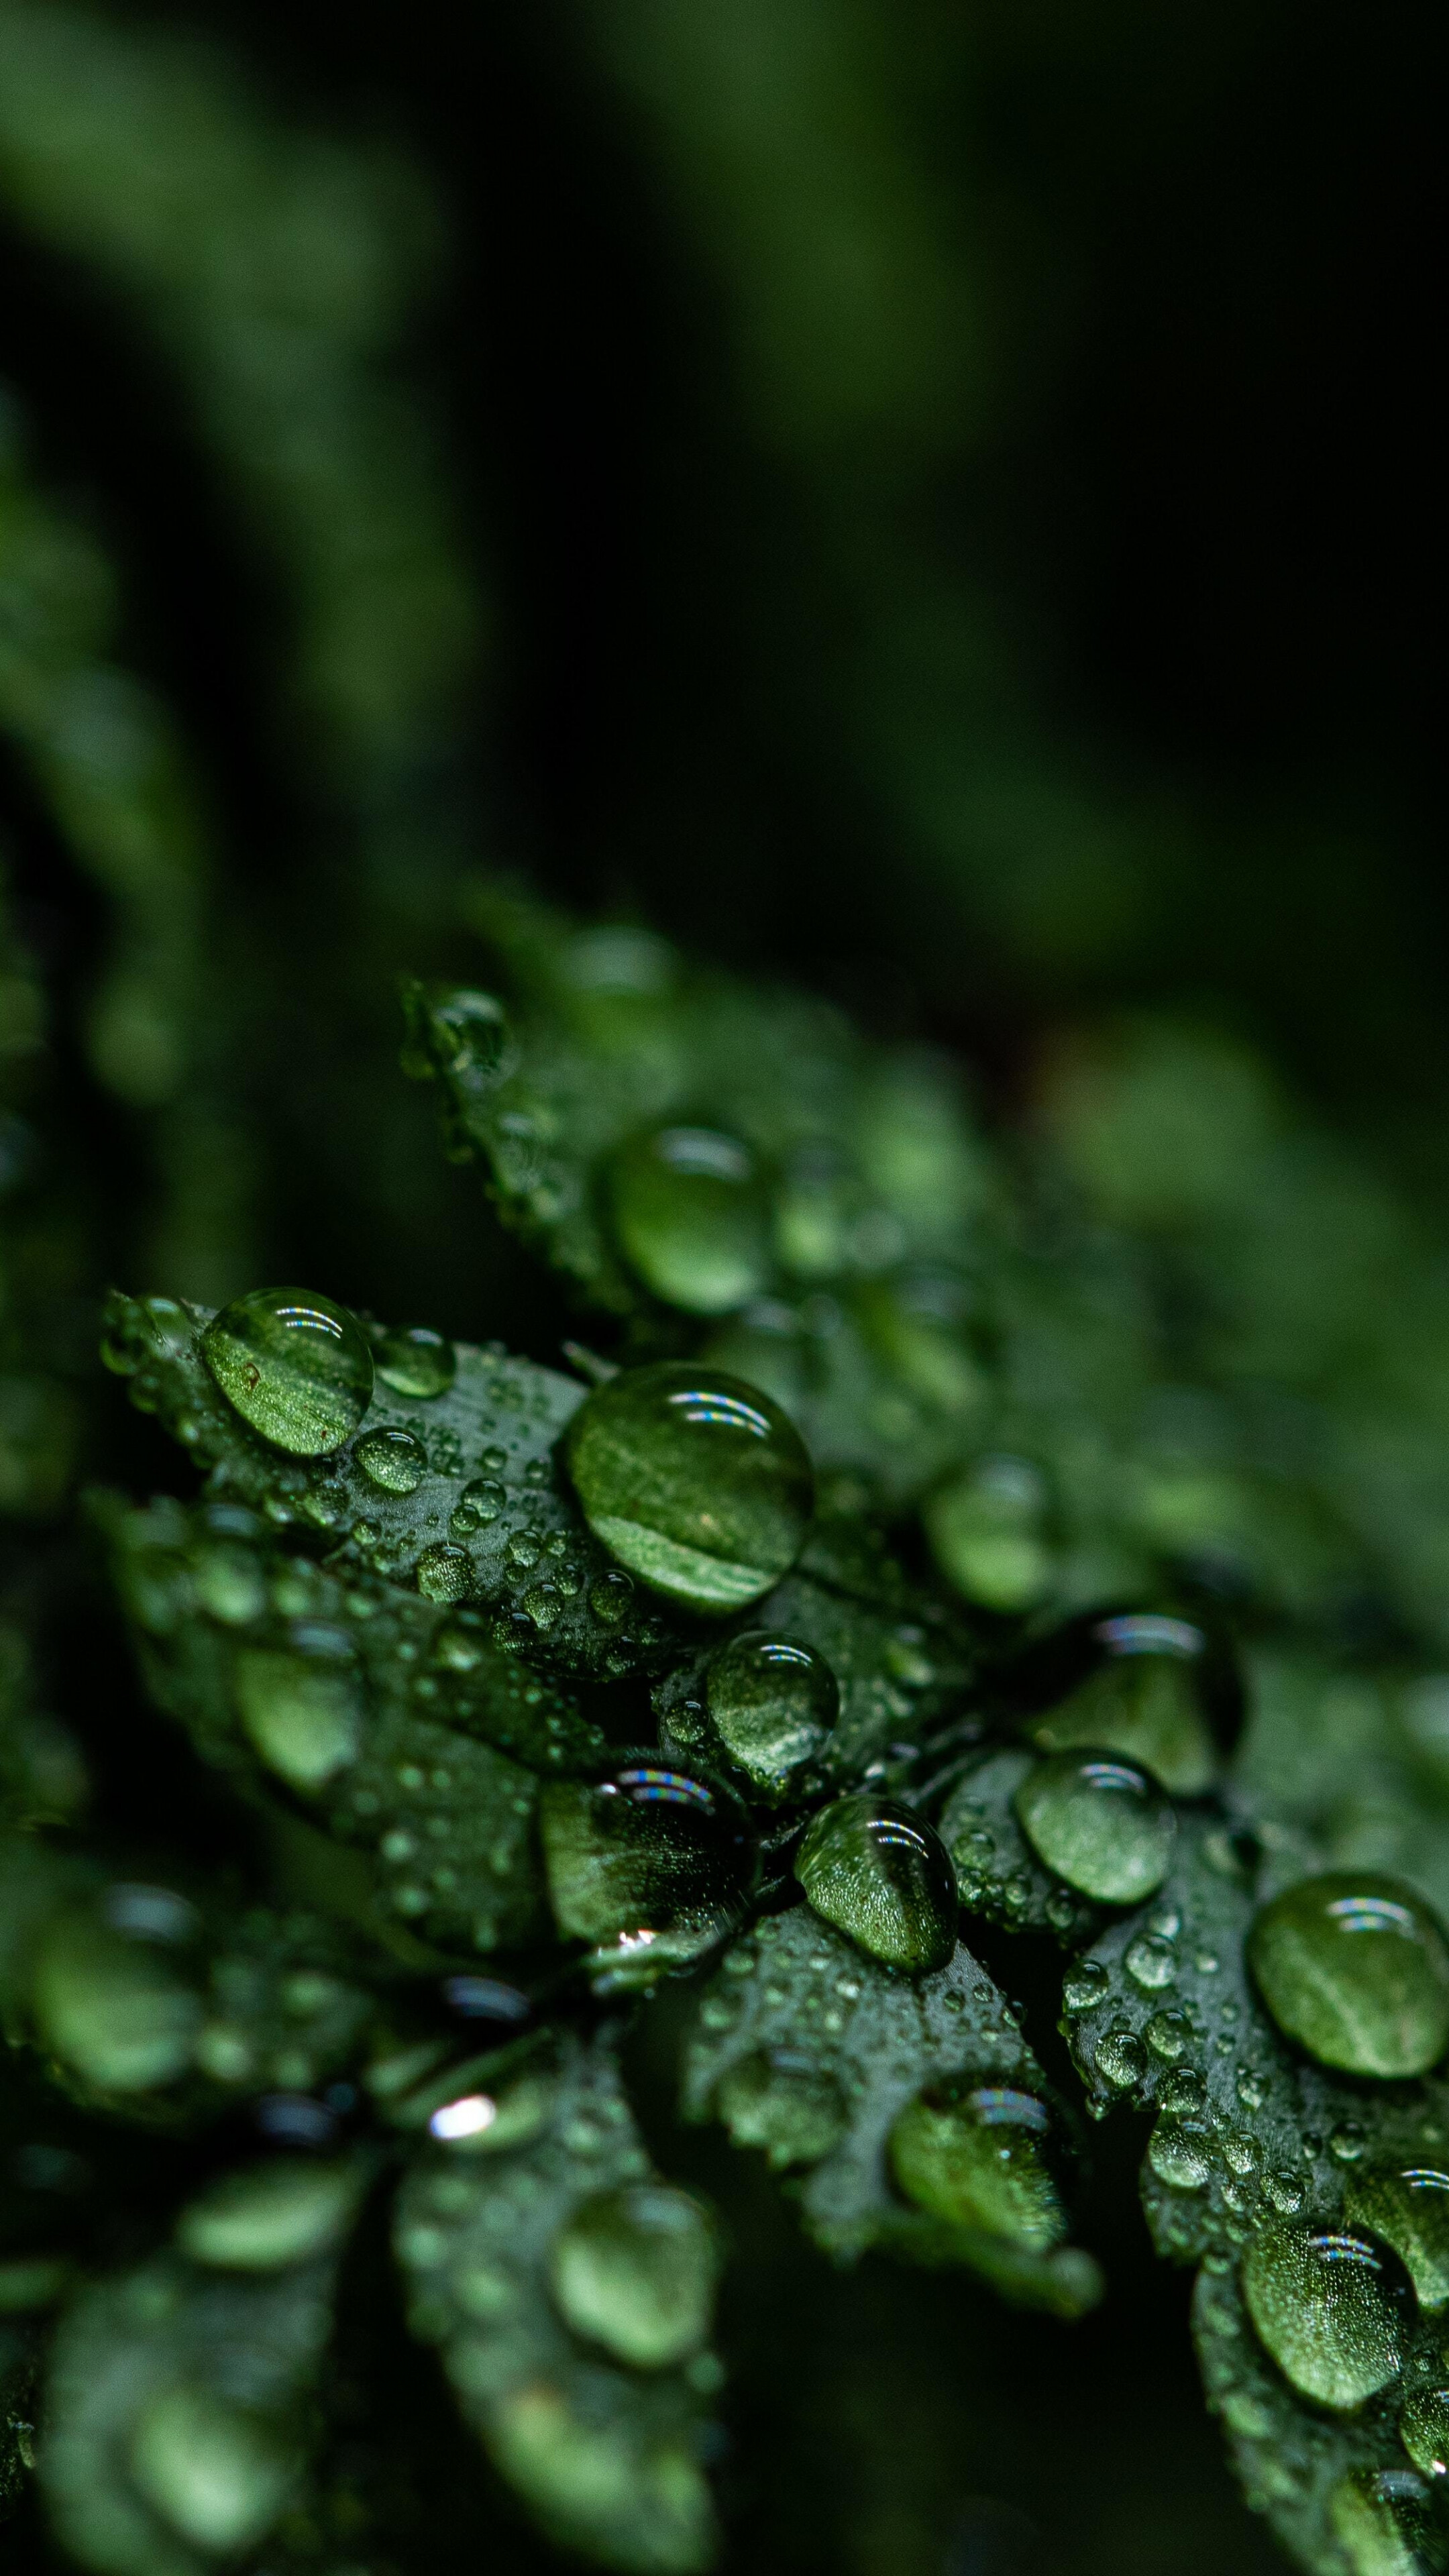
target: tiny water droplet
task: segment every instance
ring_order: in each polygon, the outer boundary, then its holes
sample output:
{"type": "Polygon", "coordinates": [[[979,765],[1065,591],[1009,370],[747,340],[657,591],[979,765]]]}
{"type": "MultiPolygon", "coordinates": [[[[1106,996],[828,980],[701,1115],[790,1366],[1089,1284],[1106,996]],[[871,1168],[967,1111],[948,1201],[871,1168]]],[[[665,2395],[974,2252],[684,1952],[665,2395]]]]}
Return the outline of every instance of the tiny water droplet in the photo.
{"type": "Polygon", "coordinates": [[[1193,2039],[1192,2025],[1185,2014],[1175,2009],[1166,2009],[1153,2015],[1146,2026],[1145,2037],[1149,2048],[1155,2057],[1170,2065],[1175,2064],[1186,2052],[1193,2039]]]}
{"type": "Polygon", "coordinates": [[[1339,2163],[1352,2164],[1362,2157],[1367,2144],[1367,2137],[1362,2123],[1348,2118],[1335,2126],[1329,2137],[1329,2151],[1339,2163]]]}
{"type": "Polygon", "coordinates": [[[435,1542],[422,1550],[417,1562],[415,1577],[418,1591],[425,1597],[436,1602],[453,1602],[467,1597],[474,1588],[473,1566],[466,1549],[447,1542],[435,1542]]]}
{"type": "Polygon", "coordinates": [[[1097,2040],[1094,2064],[1105,2081],[1118,2090],[1126,2090],[1140,2083],[1146,2075],[1148,2060],[1142,2041],[1126,2023],[1111,2025],[1097,2040]]]}
{"type": "Polygon", "coordinates": [[[711,1661],[706,1682],[707,1709],[722,1745],[767,1797],[787,1796],[794,1774],[820,1753],[839,1714],[839,1687],[825,1657],[798,1640],[751,1629],[732,1638],[711,1661]]]}
{"type": "Polygon", "coordinates": [[[1179,2067],[1174,2069],[1164,2080],[1160,2089],[1160,2099],[1163,2109],[1177,2116],[1192,2117],[1202,2114],[1206,2101],[1206,2087],[1203,2077],[1196,2069],[1179,2067]]]}
{"type": "Polygon", "coordinates": [[[1306,2194],[1302,2177],[1290,2168],[1281,2167],[1270,2170],[1264,2179],[1264,2190],[1274,2209],[1282,2216],[1295,2216],[1302,2207],[1306,2194]]]}
{"type": "Polygon", "coordinates": [[[1152,1893],[1166,1876],[1175,1840],[1176,1820],[1172,1807],[1148,1776],[1133,1765],[1089,1752],[1066,1751],[1036,1764],[1015,1793],[1014,1807],[1025,1834],[1044,1863],[1082,1893],[1108,1903],[1132,1904],[1152,1893]]]}
{"type": "Polygon", "coordinates": [[[716,1316],[732,1312],[763,1289],[769,1274],[768,1200],[751,1153],[738,1139],[704,1128],[667,1127],[626,1146],[615,1162],[611,1178],[612,1213],[620,1245],[637,1276],[660,1298],[691,1313],[716,1316]]]}
{"type": "Polygon", "coordinates": [[[1370,1872],[1335,1871],[1303,1881],[1261,1907],[1248,1933],[1248,1957],[1256,1983],[1281,2030],[1323,2064],[1360,2076],[1390,2079],[1423,2075],[1437,2062],[1449,2040],[1449,1945],[1428,1904],[1401,1881],[1370,1872]]]}
{"type": "Polygon", "coordinates": [[[1354,2409],[1391,2381],[1403,2366],[1413,2322],[1413,2291],[1397,2255],[1373,2236],[1350,2228],[1334,2230],[1275,2226],[1265,2229],[1250,2246],[1243,2264],[1243,2294],[1260,2341],[1294,2387],[1315,2402],[1338,2411],[1354,2409]]]}
{"type": "Polygon", "coordinates": [[[361,1327],[347,1309],[326,1298],[294,1287],[251,1291],[220,1311],[205,1328],[201,1345],[210,1373],[234,1410],[273,1445],[299,1457],[319,1455],[337,1449],[355,1433],[373,1394],[374,1361],[361,1327]]]}
{"type": "Polygon", "coordinates": [[[373,1347],[377,1375],[391,1390],[409,1399],[427,1401],[445,1394],[455,1380],[456,1356],[453,1344],[444,1335],[423,1326],[384,1331],[373,1347]]]}
{"type": "Polygon", "coordinates": [[[888,1965],[919,1975],[945,1966],[955,1952],[958,1907],[955,1878],[946,1848],[933,1828],[905,1807],[865,1791],[836,1799],[816,1816],[797,1853],[794,1871],[815,1911],[888,1965]]]}
{"type": "Polygon", "coordinates": [[[1173,2190],[1197,2190],[1207,2183],[1211,2169],[1211,2145],[1206,2132],[1175,2116],[1164,2114],[1155,2125],[1148,2146],[1148,2163],[1159,2180],[1173,2190]]]}
{"type": "Polygon", "coordinates": [[[1085,1959],[1073,1964],[1067,1971],[1063,1989],[1065,2005],[1073,2012],[1083,2012],[1093,2009],[1104,2000],[1109,1990],[1109,1979],[1105,1967],[1097,1961],[1085,1959]]]}
{"type": "Polygon", "coordinates": [[[572,2331],[637,2369],[654,2370],[677,2364],[699,2348],[709,2332],[718,2262],[714,2230],[703,2207],[686,2192],[660,2184],[638,2183],[599,2193],[584,2202],[555,2237],[549,2261],[555,2305],[572,2331]]]}
{"type": "Polygon", "coordinates": [[[355,1453],[357,1463],[373,1485],[396,1494],[408,1495],[415,1491],[426,1473],[427,1459],[422,1443],[410,1432],[402,1428],[380,1428],[367,1433],[357,1442],[355,1453]]]}
{"type": "Polygon", "coordinates": [[[1045,2105],[1033,2096],[1011,2090],[973,2086],[963,2078],[928,2086],[900,2113],[891,2131],[889,2152],[893,2175],[900,2189],[920,2207],[951,2225],[980,2230],[1027,2251],[1045,2252],[1066,2234],[1066,2219],[1050,2157],[1051,2119],[1045,2105]]]}
{"type": "Polygon", "coordinates": [[[665,1362],[623,1373],[592,1392],[572,1420],[567,1437],[568,1463],[586,1518],[609,1551],[649,1586],[694,1609],[718,1614],[743,1607],[769,1589],[794,1562],[813,1509],[813,1471],[797,1430],[770,1397],[725,1373],[682,1363],[665,1362]]]}
{"type": "Polygon", "coordinates": [[[1436,2387],[1420,2391],[1407,2402],[1399,2418],[1399,2434],[1407,2455],[1427,2478],[1440,2478],[1449,2473],[1449,2388],[1436,2387]]]}
{"type": "Polygon", "coordinates": [[[1171,1942],[1149,1933],[1138,1936],[1127,1948],[1125,1962],[1128,1972],[1139,1986],[1148,1991],[1159,1990],[1172,1986],[1176,1981],[1178,1970],[1177,1958],[1171,1942]]]}

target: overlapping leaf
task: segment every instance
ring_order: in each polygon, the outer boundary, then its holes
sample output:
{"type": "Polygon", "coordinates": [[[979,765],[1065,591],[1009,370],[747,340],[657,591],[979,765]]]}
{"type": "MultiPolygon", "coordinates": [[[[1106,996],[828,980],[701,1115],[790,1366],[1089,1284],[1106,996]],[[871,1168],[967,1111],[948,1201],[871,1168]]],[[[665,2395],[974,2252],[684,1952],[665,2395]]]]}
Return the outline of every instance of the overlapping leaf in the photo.
{"type": "Polygon", "coordinates": [[[718,2365],[702,2344],[709,2322],[697,2268],[682,2306],[650,2281],[650,2233],[671,2218],[696,2232],[706,2225],[694,2204],[657,2186],[622,2087],[613,2048],[603,2039],[588,2045],[570,2042],[509,2072],[495,2093],[466,2097],[433,2118],[438,2138],[414,2164],[399,2201],[396,2243],[408,2283],[412,2329],[439,2346],[466,2417],[476,2425],[497,2465],[558,2540],[642,2576],[678,2576],[707,2564],[713,2550],[713,2513],[702,2471],[702,2400],[718,2385],[718,2365]],[[590,2299],[560,2269],[567,2230],[581,2215],[635,2207],[644,2196],[638,2233],[592,2281],[590,2299]]]}

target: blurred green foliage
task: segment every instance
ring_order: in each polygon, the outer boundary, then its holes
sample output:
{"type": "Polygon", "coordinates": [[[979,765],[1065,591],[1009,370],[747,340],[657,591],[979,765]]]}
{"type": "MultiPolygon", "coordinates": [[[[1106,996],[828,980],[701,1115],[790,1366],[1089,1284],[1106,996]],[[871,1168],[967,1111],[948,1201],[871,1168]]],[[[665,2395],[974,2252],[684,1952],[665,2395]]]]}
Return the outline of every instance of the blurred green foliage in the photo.
{"type": "MultiPolygon", "coordinates": [[[[31,1947],[153,1875],[201,1909],[182,1941],[146,1948],[136,2007],[186,2059],[155,2130],[63,2045],[10,2052],[0,2126],[0,2497],[18,2564],[59,2565],[28,2484],[38,2322],[81,2274],[58,2366],[83,2386],[69,2490],[122,2536],[65,2521],[70,2547],[184,2575],[239,2550],[283,2471],[258,2424],[308,2379],[332,2247],[240,2284],[170,2235],[236,2144],[222,2107],[343,2071],[374,2014],[409,2068],[413,1931],[215,1721],[236,1656],[274,1651],[295,1604],[246,1645],[196,1608],[218,1550],[238,1583],[282,1581],[291,1546],[280,1484],[108,1515],[154,1688],[203,1759],[135,1695],[77,1497],[91,1477],[140,1496],[173,1472],[92,1357],[112,1281],[211,1306],[272,1275],[526,1353],[540,1380],[573,1330],[629,1356],[703,1348],[795,1409],[824,1472],[825,1505],[789,1613],[844,1669],[851,1760],[930,1726],[1013,1622],[1128,1594],[1227,1603],[1243,1637],[1253,1710],[1234,1790],[1278,1854],[1396,1870],[1449,1908],[1446,1772],[1443,893],[1426,837],[1439,760],[1427,681],[1434,515],[1419,290],[1438,28],[1409,8],[1373,31],[1301,11],[1008,10],[647,6],[354,13],[344,55],[320,18],[211,0],[102,11],[0,0],[0,221],[11,284],[0,436],[0,1777],[7,2030],[35,2036],[31,1947]],[[769,1181],[745,1249],[751,1294],[700,1307],[637,1257],[656,1203],[620,1156],[661,1121],[725,1129],[769,1181]],[[426,1097],[395,1078],[397,978],[416,979],[409,1069],[436,1073],[450,1140],[563,1275],[551,1285],[434,1150],[426,1097]],[[471,1085],[440,994],[502,985],[518,1051],[471,1085]],[[199,2413],[138,2429],[145,2372],[230,2349],[199,2413]],[[588,924],[576,933],[519,897],[517,865],[588,924]],[[271,1498],[283,1517],[231,1531],[205,1518],[271,1498]],[[906,1669],[926,1604],[935,1696],[906,1669]]],[[[1149,2270],[1121,2149],[1086,2216],[1114,2301],[1066,2340],[945,2276],[825,2275],[713,2134],[676,2131],[663,1999],[627,2068],[655,2160],[719,2198],[740,2256],[723,2315],[737,2450],[723,2480],[739,2563],[1007,2575],[1270,2563],[1224,2480],[1182,2357],[1183,2300],[1149,2270]]],[[[500,2501],[392,2322],[386,2248],[366,2214],[343,2283],[345,2368],[268,2576],[393,2576],[438,2554],[552,2564],[500,2501]]],[[[381,1694],[445,1616],[395,1584],[432,1493],[378,1508],[382,1557],[309,1610],[361,1638],[381,1694]]],[[[458,1695],[480,1810],[592,1726],[551,1679],[546,1753],[490,1663],[458,1695]]],[[[560,2428],[467,2376],[470,2325],[428,2292],[421,2321],[516,2486],[542,2493],[560,2428]]],[[[991,1974],[1028,2000],[1055,2081],[1053,1945],[992,1949],[991,1974]]],[[[981,1915],[1061,1932],[1032,1856],[979,1882],[981,1915]]],[[[661,2528],[704,2530],[671,2422],[653,2462],[661,2528]]],[[[1287,2432],[1242,2393],[1232,2437],[1255,2501],[1287,2432]]],[[[558,2535],[618,2513],[602,2432],[558,2535]]],[[[1206,2297],[1198,2330],[1219,2402],[1234,2324],[1206,2297]]],[[[1192,1901],[1242,1914],[1242,1889],[1194,1864],[1192,1901]]]]}

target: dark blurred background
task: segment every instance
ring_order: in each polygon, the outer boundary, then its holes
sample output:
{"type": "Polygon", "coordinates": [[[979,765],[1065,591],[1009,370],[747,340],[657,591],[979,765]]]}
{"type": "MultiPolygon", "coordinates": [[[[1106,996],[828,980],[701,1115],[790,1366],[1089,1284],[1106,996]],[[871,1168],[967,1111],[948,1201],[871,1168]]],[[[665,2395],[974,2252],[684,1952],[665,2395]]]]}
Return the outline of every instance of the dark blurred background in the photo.
{"type": "MultiPolygon", "coordinates": [[[[1445,584],[1441,400],[1432,396],[1445,33],[1441,10],[1126,0],[731,0],[303,10],[268,0],[79,12],[0,0],[0,244],[12,491],[0,514],[0,702],[0,814],[14,928],[47,993],[51,1041],[34,1086],[66,1195],[76,1316],[104,1274],[206,1297],[275,1275],[551,1356],[567,1316],[434,1151],[428,1104],[395,1077],[395,974],[480,972],[467,897],[476,872],[515,869],[562,902],[630,911],[741,969],[825,987],[877,1028],[959,1046],[991,1119],[1027,1113],[1042,1052],[1120,1012],[1183,1013],[1260,1045],[1323,1118],[1357,1136],[1431,1206],[1448,1195],[1440,626],[1445,584]]],[[[736,2337],[740,2566],[900,2576],[1186,2576],[1273,2563],[1222,2471],[1185,2345],[1185,2288],[1148,2265],[1125,2138],[1098,2189],[1115,2290],[1102,2316],[1072,2331],[1001,2315],[975,2290],[868,2269],[843,2285],[796,2247],[768,2192],[693,2140],[669,2148],[724,2198],[747,2264],[736,2337]]],[[[484,2528],[448,2505],[428,2565],[472,2565],[484,2528]]]]}

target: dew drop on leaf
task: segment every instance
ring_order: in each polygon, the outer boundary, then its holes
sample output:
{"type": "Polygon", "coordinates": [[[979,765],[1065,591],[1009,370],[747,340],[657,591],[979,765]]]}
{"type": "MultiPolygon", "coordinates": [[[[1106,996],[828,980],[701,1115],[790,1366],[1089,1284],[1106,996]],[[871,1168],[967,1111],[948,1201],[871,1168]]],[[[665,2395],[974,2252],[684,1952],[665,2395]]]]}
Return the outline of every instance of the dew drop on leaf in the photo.
{"type": "Polygon", "coordinates": [[[1196,2190],[1206,2185],[1211,2169],[1211,2146],[1207,2130],[1166,2113],[1158,2121],[1149,2140],[1147,2160],[1153,2174],[1172,2190],[1196,2190]]]}
{"type": "Polygon", "coordinates": [[[1422,2309],[1435,2312],[1449,2304],[1449,2170],[1427,2161],[1355,2171],[1345,2188],[1344,2209],[1351,2222],[1372,2231],[1394,2249],[1406,2266],[1422,2309]]]}
{"type": "Polygon", "coordinates": [[[219,1312],[206,1327],[201,1343],[206,1363],[223,1394],[242,1418],[275,1446],[300,1457],[320,1455],[341,1447],[358,1428],[373,1394],[374,1362],[362,1329],[348,1310],[327,1298],[294,1287],[250,1291],[219,1312]]]}
{"type": "Polygon", "coordinates": [[[834,2077],[798,2050],[779,2048],[753,2051],[727,2068],[717,2088],[717,2110],[738,2143],[762,2149],[776,2168],[817,2162],[831,2151],[845,2131],[847,2114],[844,2098],[834,2077]]]}
{"type": "Polygon", "coordinates": [[[839,1713],[840,1697],[836,1677],[823,1656],[803,1642],[762,1631],[745,1631],[729,1641],[711,1660],[706,1685],[706,1704],[720,1742],[765,1796],[787,1794],[793,1774],[821,1752],[839,1713]]]}
{"type": "Polygon", "coordinates": [[[454,1346],[444,1335],[424,1326],[385,1331],[373,1346],[376,1374],[393,1392],[413,1400],[429,1401],[447,1392],[457,1372],[454,1346]]]}
{"type": "Polygon", "coordinates": [[[789,1569],[803,1541],[813,1506],[813,1471],[799,1435],[781,1409],[762,1391],[720,1371],[666,1361],[621,1374],[594,1390],[573,1418],[567,1437],[568,1464],[589,1526],[617,1560],[655,1589],[692,1609],[718,1614],[743,1607],[766,1591],[789,1569]]]}
{"type": "Polygon", "coordinates": [[[1329,2522],[1354,2576],[1424,2576],[1444,2566],[1444,2538],[1428,2487],[1410,2472],[1358,2469],[1340,2481],[1329,2498],[1329,2522]]]}
{"type": "Polygon", "coordinates": [[[688,2193],[666,2186],[641,2182],[600,2193],[585,2201],[554,2239],[549,2270],[555,2303],[569,2328],[637,2369],[658,2369],[678,2363],[697,2350],[709,2333],[718,2261],[714,2230],[704,2209],[688,2193]]]}
{"type": "MultiPolygon", "coordinates": [[[[202,2016],[200,1998],[174,1954],[181,1942],[166,1933],[160,1909],[115,1902],[154,1892],[116,1888],[96,1906],[78,1906],[61,1915],[47,1930],[38,1954],[32,1980],[32,2006],[41,2043],[87,2081],[111,2092],[139,2092],[173,2082],[188,2069],[202,2016]]],[[[153,1893],[178,1909],[177,1924],[190,1920],[190,1909],[164,1891],[153,1893]]]]}
{"type": "Polygon", "coordinates": [[[215,2268],[248,2272],[263,2271],[313,2258],[330,2249],[342,2232],[356,2199],[357,2177],[350,2166],[294,2155],[282,2155],[221,2177],[183,2211],[176,2240],[189,2259],[215,2268]]]}
{"type": "Polygon", "coordinates": [[[1148,2059],[1142,2041],[1127,2023],[1118,2023],[1109,2027],[1098,2040],[1095,2052],[1095,2066],[1105,2081],[1117,2090],[1125,2091],[1141,2082],[1147,2073],[1148,2059]]]}
{"type": "Polygon", "coordinates": [[[1051,2119],[1046,2106],[1030,2094],[950,2081],[925,2088],[899,2115],[890,2134],[890,2162],[897,2185],[917,2205],[950,2224],[983,2231],[1023,2249],[1044,2252],[1064,2238],[1067,2222],[1050,2157],[1051,2119]]]}
{"type": "Polygon", "coordinates": [[[1405,2359],[1413,2323],[1413,2291],[1398,2255],[1371,2235],[1359,2230],[1270,2227],[1247,2249],[1242,2275],[1245,2300],[1260,2341],[1295,2389],[1317,2403],[1336,2410],[1354,2409],[1396,2377],[1405,2359]]]}
{"type": "Polygon", "coordinates": [[[838,1798],[816,1815],[796,1855],[795,1872],[814,1910],[887,1965],[918,1975],[945,1966],[955,1952],[958,1907],[956,1883],[949,1856],[937,1832],[905,1806],[865,1791],[838,1798]]]}
{"type": "Polygon", "coordinates": [[[506,1495],[503,1485],[492,1478],[476,1478],[465,1484],[453,1512],[450,1525],[455,1535],[463,1536],[489,1526],[498,1519],[505,1505],[506,1495]]]}
{"type": "Polygon", "coordinates": [[[561,1931],[597,1944],[615,1944],[621,1973],[633,1963],[642,1979],[703,1950],[737,1919],[754,1884],[756,1858],[744,1810],[729,1792],[639,1754],[597,1781],[553,1781],[541,1793],[540,1818],[550,1898],[561,1931]]]}
{"type": "Polygon", "coordinates": [[[1014,1806],[1024,1833],[1043,1862],[1081,1893],[1112,1904],[1135,1904],[1153,1892],[1167,1875],[1176,1833],[1176,1817],[1169,1802],[1146,1773],[1134,1765],[1087,1751],[1062,1751],[1035,1765],[1016,1792],[1014,1806]]]}
{"type": "Polygon", "coordinates": [[[1248,1933],[1248,1957],[1257,1986],[1281,2030],[1322,2063],[1353,2075],[1390,2079],[1422,2075],[1436,2063],[1449,2041],[1449,1945],[1431,1909],[1412,1889],[1395,1879],[1370,1872],[1336,1871],[1302,1881],[1261,1907],[1248,1933]]]}
{"type": "Polygon", "coordinates": [[[1430,2478],[1439,2478],[1449,2474],[1449,2386],[1421,2390],[1408,2400],[1399,2418],[1399,2434],[1405,2450],[1417,2469],[1430,2478]]]}
{"type": "Polygon", "coordinates": [[[276,2519],[294,2478],[295,2464],[276,2429],[249,2411],[208,2391],[183,2385],[163,2391],[143,2410],[131,2443],[130,2474],[147,2502],[188,2541],[211,2553],[230,2555],[255,2546],[276,2519]]]}
{"type": "Polygon", "coordinates": [[[355,1461],[372,1484],[389,1492],[405,1496],[415,1491],[425,1475],[427,1466],[426,1451],[415,1435],[402,1427],[377,1428],[365,1434],[356,1444],[355,1461]]]}
{"type": "Polygon", "coordinates": [[[299,1789],[316,1791],[357,1756],[361,1740],[362,1708],[348,1637],[316,1623],[303,1623],[295,1651],[248,1647],[237,1659],[235,1688],[243,1729],[263,1760],[277,1775],[299,1789]]]}
{"type": "Polygon", "coordinates": [[[1173,1796],[1195,1797],[1211,1786],[1217,1770],[1217,1751],[1204,1704],[1202,1668],[1207,1644],[1201,1630],[1184,1620],[1144,1612],[1097,1620],[1082,1641],[1082,1651],[1093,1653],[1094,1667],[1055,1705],[1031,1722],[1032,1741],[1047,1752],[1079,1747],[1106,1750],[1143,1767],[1173,1796]]]}
{"type": "Polygon", "coordinates": [[[466,1549],[446,1542],[435,1542],[422,1550],[417,1561],[415,1576],[418,1591],[426,1598],[438,1602],[453,1602],[467,1597],[474,1588],[473,1565],[466,1549]]]}
{"type": "Polygon", "coordinates": [[[1045,1528],[1047,1497],[1042,1472],[1027,1460],[1009,1457],[988,1457],[940,1487],[923,1505],[922,1519],[933,1554],[943,1574],[966,1599],[1003,1614],[1021,1614],[1042,1602],[1053,1582],[1053,1559],[1045,1528]]]}
{"type": "Polygon", "coordinates": [[[704,1128],[668,1127],[626,1145],[613,1166],[611,1195],[614,1225],[622,1250],[636,1274],[658,1297],[693,1314],[720,1315],[732,1312],[764,1287],[769,1271],[768,1201],[751,1152],[738,1139],[704,1128]]]}

